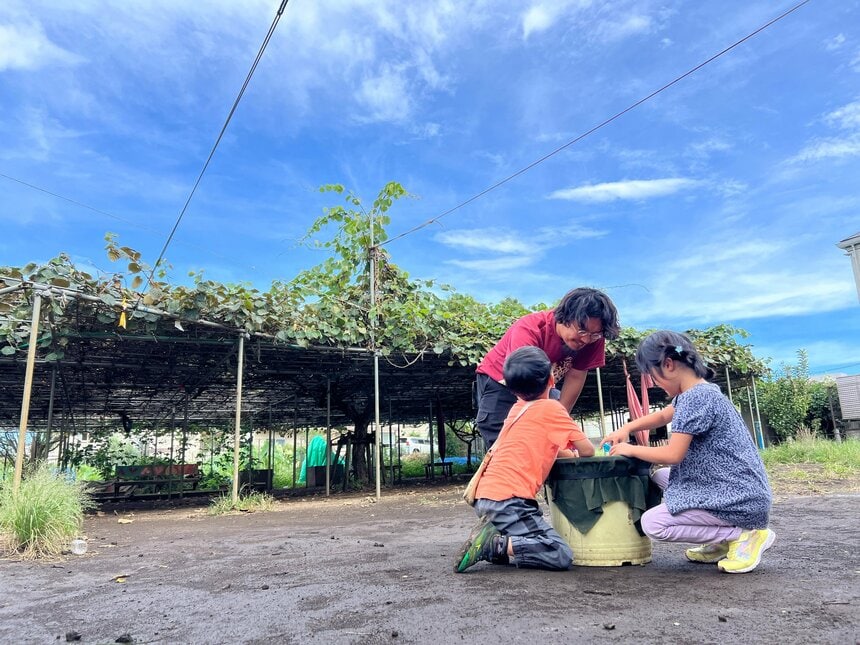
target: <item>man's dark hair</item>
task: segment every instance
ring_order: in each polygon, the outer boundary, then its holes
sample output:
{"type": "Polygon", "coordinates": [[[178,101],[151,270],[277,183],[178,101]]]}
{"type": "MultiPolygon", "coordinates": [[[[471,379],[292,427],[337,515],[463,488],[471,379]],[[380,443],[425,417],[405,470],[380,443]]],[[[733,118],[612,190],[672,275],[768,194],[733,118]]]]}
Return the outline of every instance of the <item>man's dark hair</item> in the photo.
{"type": "Polygon", "coordinates": [[[518,397],[524,400],[533,400],[539,397],[546,389],[551,373],[552,364],[544,351],[539,348],[531,346],[525,346],[517,349],[506,358],[503,369],[503,374],[507,387],[518,397]]]}
{"type": "Polygon", "coordinates": [[[603,328],[603,334],[606,339],[612,340],[618,337],[620,330],[617,310],[614,304],[606,294],[596,289],[583,287],[571,290],[563,298],[555,309],[555,321],[566,326],[575,321],[581,329],[585,329],[588,317],[601,320],[603,328]]]}

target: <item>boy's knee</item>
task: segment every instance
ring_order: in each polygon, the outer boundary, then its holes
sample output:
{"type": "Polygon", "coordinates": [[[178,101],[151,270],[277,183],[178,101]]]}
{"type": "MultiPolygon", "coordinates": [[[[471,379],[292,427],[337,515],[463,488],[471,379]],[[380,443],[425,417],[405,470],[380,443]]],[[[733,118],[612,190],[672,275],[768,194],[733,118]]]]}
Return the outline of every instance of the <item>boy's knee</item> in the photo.
{"type": "Polygon", "coordinates": [[[573,563],[573,553],[570,547],[566,542],[562,542],[559,549],[559,564],[560,568],[565,570],[570,568],[573,563]]]}

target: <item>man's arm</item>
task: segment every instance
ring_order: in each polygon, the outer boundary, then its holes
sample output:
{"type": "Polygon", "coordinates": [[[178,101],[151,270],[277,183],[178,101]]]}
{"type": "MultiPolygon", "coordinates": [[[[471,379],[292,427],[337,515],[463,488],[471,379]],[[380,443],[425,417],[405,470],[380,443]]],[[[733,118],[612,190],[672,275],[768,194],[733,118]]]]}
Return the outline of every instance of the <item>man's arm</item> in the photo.
{"type": "Polygon", "coordinates": [[[585,380],[587,375],[587,371],[574,369],[570,369],[564,377],[559,400],[568,412],[571,411],[579,397],[584,386],[585,380]]]}

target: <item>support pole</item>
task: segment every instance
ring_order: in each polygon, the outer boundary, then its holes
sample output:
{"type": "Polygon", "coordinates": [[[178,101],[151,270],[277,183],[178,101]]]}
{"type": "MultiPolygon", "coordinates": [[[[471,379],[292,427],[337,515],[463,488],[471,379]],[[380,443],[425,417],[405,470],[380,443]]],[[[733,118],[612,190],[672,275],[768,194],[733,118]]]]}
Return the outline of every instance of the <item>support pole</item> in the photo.
{"type": "Polygon", "coordinates": [[[376,277],[377,251],[374,240],[374,209],[370,214],[370,282],[370,298],[371,310],[370,314],[371,340],[374,362],[374,438],[376,499],[381,500],[381,447],[380,414],[379,369],[379,351],[376,345],[376,330],[378,322],[376,308],[376,277]]]}
{"type": "MultiPolygon", "coordinates": [[[[56,380],[57,371],[56,366],[52,369],[51,377],[48,412],[47,415],[45,449],[45,459],[46,461],[50,458],[51,444],[51,438],[53,426],[54,405],[56,380]]],[[[59,454],[58,456],[58,467],[59,465],[59,454]]]]}
{"type": "Polygon", "coordinates": [[[435,462],[434,445],[434,436],[433,403],[431,398],[429,404],[428,431],[428,437],[430,446],[430,470],[431,478],[435,479],[435,470],[433,466],[435,462]]]}
{"type": "Polygon", "coordinates": [[[758,424],[759,435],[761,446],[764,447],[763,430],[763,426],[761,421],[760,410],[758,401],[757,396],[757,391],[755,383],[755,378],[753,377],[751,378],[753,389],[753,395],[755,404],[756,412],[756,416],[758,424]]]}
{"type": "Polygon", "coordinates": [[[244,334],[240,334],[239,338],[236,395],[236,404],[234,428],[233,480],[232,485],[232,501],[234,505],[238,502],[239,478],[239,464],[241,433],[241,410],[243,378],[244,346],[244,334]]]}
{"type": "MultiPolygon", "coordinates": [[[[294,395],[294,416],[292,428],[293,430],[293,456],[292,473],[293,489],[297,488],[297,467],[296,463],[297,455],[297,404],[298,406],[297,395],[294,395]]],[[[305,456],[306,476],[306,487],[307,485],[307,455],[305,456]]]]}
{"type": "Polygon", "coordinates": [[[607,433],[606,432],[604,414],[605,416],[602,388],[600,368],[596,368],[596,373],[599,407],[599,425],[601,433],[601,437],[605,437],[607,433]]]}
{"type": "Polygon", "coordinates": [[[375,419],[374,423],[375,427],[374,432],[375,471],[376,489],[376,499],[381,500],[381,436],[380,413],[379,363],[379,354],[378,350],[374,349],[374,403],[375,419]]]}
{"type": "Polygon", "coordinates": [[[829,405],[833,427],[834,440],[838,443],[842,443],[842,438],[836,421],[834,408],[833,403],[832,391],[830,387],[828,387],[828,397],[829,405]]]}
{"type": "Polygon", "coordinates": [[[327,388],[326,391],[326,497],[330,496],[331,472],[331,395],[330,378],[327,376],[326,383],[327,388]]]}
{"type": "Polygon", "coordinates": [[[25,445],[33,378],[41,305],[41,296],[36,292],[34,298],[25,375],[25,379],[20,418],[18,441],[12,487],[13,496],[17,495],[22,476],[25,445]]]}
{"type": "Polygon", "coordinates": [[[760,435],[761,435],[760,430],[754,416],[753,404],[751,394],[751,388],[747,386],[747,397],[751,422],[753,429],[753,435],[759,450],[764,448],[763,442],[760,435]]]}
{"type": "Polygon", "coordinates": [[[727,394],[729,399],[732,404],[734,404],[732,394],[730,375],[728,366],[726,366],[725,371],[727,383],[727,394]]]}

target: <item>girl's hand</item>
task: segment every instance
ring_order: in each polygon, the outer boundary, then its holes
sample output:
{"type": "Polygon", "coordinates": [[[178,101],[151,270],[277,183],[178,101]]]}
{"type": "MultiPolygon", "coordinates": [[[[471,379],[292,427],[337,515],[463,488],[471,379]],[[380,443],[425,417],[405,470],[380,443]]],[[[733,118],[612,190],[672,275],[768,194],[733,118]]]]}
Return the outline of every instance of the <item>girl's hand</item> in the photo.
{"type": "Polygon", "coordinates": [[[623,425],[622,428],[606,435],[601,441],[601,445],[606,444],[614,445],[627,442],[629,437],[629,433],[623,430],[623,425]]]}
{"type": "Polygon", "coordinates": [[[628,443],[617,443],[611,448],[610,452],[610,456],[632,456],[634,446],[628,443]]]}

